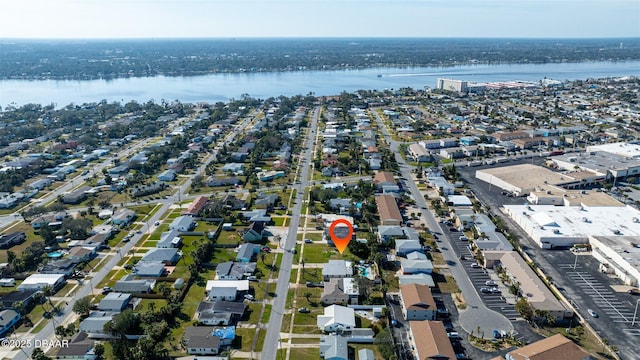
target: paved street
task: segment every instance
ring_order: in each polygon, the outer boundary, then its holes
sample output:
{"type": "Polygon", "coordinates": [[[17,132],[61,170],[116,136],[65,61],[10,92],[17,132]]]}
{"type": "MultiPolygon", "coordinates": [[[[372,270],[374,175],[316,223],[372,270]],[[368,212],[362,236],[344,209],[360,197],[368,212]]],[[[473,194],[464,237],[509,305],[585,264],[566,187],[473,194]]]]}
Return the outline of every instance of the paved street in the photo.
{"type": "MultiPolygon", "coordinates": [[[[450,264],[450,271],[462,293],[468,307],[460,315],[460,323],[464,330],[469,333],[476,330],[478,325],[486,338],[492,337],[492,329],[500,329],[510,333],[513,329],[513,324],[503,315],[493,310],[486,307],[480,298],[476,288],[467,275],[451,246],[451,239],[447,237],[441,238],[445,246],[440,248],[445,261],[450,264]]],[[[403,177],[411,179],[412,167],[408,166],[400,154],[399,149],[400,142],[393,141],[382,120],[376,112],[372,112],[391,150],[393,151],[403,177]]],[[[425,209],[427,208],[427,204],[414,181],[407,181],[406,183],[417,205],[425,209]]],[[[425,211],[428,229],[444,234],[440,225],[430,211],[425,211]]]]}
{"type": "Polygon", "coordinates": [[[280,338],[280,332],[282,324],[282,316],[285,310],[287,292],[289,288],[290,274],[292,268],[293,254],[289,250],[294,249],[296,244],[296,236],[299,230],[300,218],[305,191],[304,191],[309,182],[309,173],[312,169],[313,143],[320,114],[320,108],[314,108],[310,128],[310,133],[306,140],[304,153],[300,159],[298,168],[300,171],[297,178],[297,183],[291,187],[297,191],[293,207],[291,207],[292,215],[287,238],[282,240],[284,251],[275,293],[276,295],[273,304],[271,314],[262,352],[260,358],[264,360],[271,360],[275,359],[280,338]]]}
{"type": "MultiPolygon", "coordinates": [[[[76,316],[72,310],[74,303],[79,299],[90,294],[93,288],[103,280],[106,276],[117,264],[121,260],[121,256],[111,256],[101,268],[96,272],[90,273],[83,285],[78,286],[76,293],[71,297],[60,315],[56,317],[51,321],[31,339],[33,344],[36,340],[46,340],[50,341],[55,339],[54,330],[57,325],[66,325],[76,320],[76,316]]],[[[142,233],[134,235],[130,242],[120,247],[119,254],[125,255],[134,247],[135,247],[141,238],[153,230],[155,222],[160,220],[174,203],[172,199],[162,199],[157,204],[162,207],[149,218],[138,219],[145,223],[141,229],[142,233]]],[[[72,186],[72,182],[68,182],[52,193],[46,196],[42,203],[50,201],[66,190],[59,190],[64,189],[70,190],[72,186]]],[[[33,350],[31,346],[20,351],[15,351],[12,358],[15,360],[27,360],[33,350]]],[[[184,195],[191,183],[191,176],[187,181],[177,188],[175,194],[177,198],[184,195]]],[[[201,174],[209,163],[214,159],[217,152],[214,152],[205,159],[194,175],[201,174]]],[[[245,129],[253,119],[256,113],[256,112],[244,119],[240,126],[245,129]]],[[[237,132],[230,132],[222,141],[226,144],[230,143],[236,136],[237,132]]],[[[146,142],[141,142],[124,151],[126,152],[133,152],[143,147],[146,142]]],[[[111,164],[109,160],[102,163],[94,167],[94,171],[99,172],[105,167],[111,164]]],[[[122,151],[118,156],[123,156],[122,151]]]]}

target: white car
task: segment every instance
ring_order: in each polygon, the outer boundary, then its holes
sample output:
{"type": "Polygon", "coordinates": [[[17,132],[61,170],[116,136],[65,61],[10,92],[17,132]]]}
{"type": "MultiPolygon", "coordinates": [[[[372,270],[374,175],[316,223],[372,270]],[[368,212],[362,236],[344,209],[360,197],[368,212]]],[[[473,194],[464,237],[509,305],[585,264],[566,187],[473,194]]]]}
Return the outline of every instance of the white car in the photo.
{"type": "Polygon", "coordinates": [[[470,264],[471,268],[480,268],[480,265],[479,264],[474,262],[475,263],[472,263],[470,264]]]}
{"type": "Polygon", "coordinates": [[[588,313],[593,317],[596,318],[598,318],[598,314],[592,309],[587,309],[588,313]]]}

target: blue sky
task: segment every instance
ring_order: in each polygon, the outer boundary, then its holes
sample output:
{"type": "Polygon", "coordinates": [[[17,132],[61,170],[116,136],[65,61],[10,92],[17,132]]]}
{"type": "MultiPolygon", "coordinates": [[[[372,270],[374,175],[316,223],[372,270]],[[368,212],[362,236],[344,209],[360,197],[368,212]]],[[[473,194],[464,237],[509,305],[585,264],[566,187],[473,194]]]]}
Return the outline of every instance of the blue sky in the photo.
{"type": "Polygon", "coordinates": [[[16,0],[3,1],[0,14],[0,38],[170,38],[193,37],[520,37],[563,38],[618,37],[640,37],[640,0],[275,0],[16,0]]]}

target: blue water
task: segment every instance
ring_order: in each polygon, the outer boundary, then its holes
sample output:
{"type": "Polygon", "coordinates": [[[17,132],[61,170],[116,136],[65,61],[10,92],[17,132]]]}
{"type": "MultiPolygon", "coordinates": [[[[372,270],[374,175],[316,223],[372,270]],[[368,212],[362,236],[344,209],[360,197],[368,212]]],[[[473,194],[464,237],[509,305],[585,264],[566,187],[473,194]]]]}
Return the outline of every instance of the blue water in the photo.
{"type": "Polygon", "coordinates": [[[177,99],[183,102],[208,102],[227,101],[232,98],[239,98],[244,94],[263,99],[283,95],[288,96],[312,93],[318,96],[337,95],[344,91],[398,89],[404,87],[419,89],[435,86],[437,78],[444,77],[479,82],[514,81],[538,81],[544,78],[563,80],[628,76],[640,76],[640,61],[623,62],[598,62],[576,63],[474,65],[447,67],[375,68],[356,70],[277,72],[269,73],[216,74],[187,77],[152,77],[81,81],[71,80],[0,80],[0,107],[13,103],[18,106],[28,103],[55,104],[60,108],[71,103],[79,104],[104,100],[127,102],[131,100],[145,102],[152,99],[159,103],[163,99],[169,101],[177,99]]]}
{"type": "Polygon", "coordinates": [[[60,251],[54,251],[56,252],[51,252],[47,254],[47,257],[52,258],[59,258],[63,256],[63,253],[60,251]]]}

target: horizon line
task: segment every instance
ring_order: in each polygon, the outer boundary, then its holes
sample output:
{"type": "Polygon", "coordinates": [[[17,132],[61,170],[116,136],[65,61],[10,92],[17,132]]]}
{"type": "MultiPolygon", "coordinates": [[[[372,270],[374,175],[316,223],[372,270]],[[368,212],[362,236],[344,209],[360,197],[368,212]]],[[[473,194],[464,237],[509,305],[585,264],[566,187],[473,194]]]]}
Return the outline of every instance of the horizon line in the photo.
{"type": "Polygon", "coordinates": [[[640,36],[571,37],[508,37],[496,36],[476,37],[454,36],[456,37],[436,36],[432,37],[422,36],[294,36],[227,36],[211,37],[205,36],[201,37],[196,36],[192,37],[93,37],[89,38],[75,37],[0,37],[0,42],[7,41],[115,41],[139,41],[143,40],[147,41],[162,40],[386,40],[390,39],[411,40],[608,40],[628,39],[635,40],[640,40],[640,36]]]}

